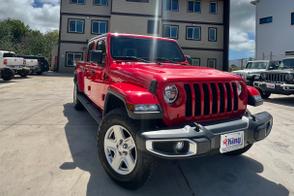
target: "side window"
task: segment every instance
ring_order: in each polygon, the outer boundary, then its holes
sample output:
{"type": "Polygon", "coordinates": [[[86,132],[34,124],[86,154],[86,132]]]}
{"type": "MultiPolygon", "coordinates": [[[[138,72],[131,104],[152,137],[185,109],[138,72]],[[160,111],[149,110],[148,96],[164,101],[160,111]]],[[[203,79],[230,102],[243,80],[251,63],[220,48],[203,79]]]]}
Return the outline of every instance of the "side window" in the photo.
{"type": "Polygon", "coordinates": [[[105,67],[106,51],[106,45],[105,40],[100,40],[97,42],[96,49],[97,51],[101,51],[102,52],[102,56],[101,63],[102,61],[101,66],[104,67],[105,67]]]}
{"type": "Polygon", "coordinates": [[[95,43],[96,42],[93,42],[88,45],[88,50],[87,61],[89,62],[93,62],[92,51],[94,47],[95,43]]]}

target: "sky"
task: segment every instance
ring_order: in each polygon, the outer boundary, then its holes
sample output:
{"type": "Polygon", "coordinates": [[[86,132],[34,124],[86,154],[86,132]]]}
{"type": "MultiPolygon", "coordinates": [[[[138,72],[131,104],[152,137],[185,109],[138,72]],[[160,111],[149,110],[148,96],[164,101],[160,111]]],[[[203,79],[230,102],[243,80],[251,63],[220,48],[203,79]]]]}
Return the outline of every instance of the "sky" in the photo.
{"type": "MultiPolygon", "coordinates": [[[[59,0],[0,0],[0,20],[8,18],[20,19],[21,20],[32,28],[44,32],[55,30],[59,28],[59,12],[60,8],[59,4],[59,0]]],[[[254,57],[255,41],[255,10],[254,6],[250,4],[250,0],[231,0],[231,7],[230,42],[230,59],[237,59],[249,57],[254,57]]]]}

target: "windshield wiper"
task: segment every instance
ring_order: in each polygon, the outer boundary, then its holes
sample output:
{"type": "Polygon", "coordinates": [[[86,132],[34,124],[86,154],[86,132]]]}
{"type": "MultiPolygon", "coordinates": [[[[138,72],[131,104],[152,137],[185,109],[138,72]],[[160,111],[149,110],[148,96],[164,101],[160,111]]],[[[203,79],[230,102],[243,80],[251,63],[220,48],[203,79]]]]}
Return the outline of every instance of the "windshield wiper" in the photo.
{"type": "Polygon", "coordinates": [[[118,60],[134,60],[144,62],[149,63],[152,61],[145,60],[145,59],[134,56],[115,56],[114,58],[118,60]]]}
{"type": "Polygon", "coordinates": [[[164,61],[167,62],[178,64],[179,62],[166,58],[162,57],[158,57],[154,59],[157,61],[164,62],[164,61]]]}

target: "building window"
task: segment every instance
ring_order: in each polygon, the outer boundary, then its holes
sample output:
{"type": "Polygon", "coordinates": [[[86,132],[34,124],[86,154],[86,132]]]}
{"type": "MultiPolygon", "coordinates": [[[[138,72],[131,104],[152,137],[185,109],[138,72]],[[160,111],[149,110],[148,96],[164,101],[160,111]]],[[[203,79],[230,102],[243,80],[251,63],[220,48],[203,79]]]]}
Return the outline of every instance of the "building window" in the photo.
{"type": "Polygon", "coordinates": [[[294,12],[292,13],[291,14],[291,25],[294,25],[294,12]]]}
{"type": "Polygon", "coordinates": [[[68,19],[68,32],[71,33],[84,33],[84,29],[85,21],[81,19],[68,19]]]}
{"type": "Polygon", "coordinates": [[[108,0],[94,0],[94,5],[101,6],[107,6],[108,4],[108,0]]]}
{"type": "Polygon", "coordinates": [[[201,12],[201,1],[199,0],[195,0],[191,1],[188,1],[188,12],[192,12],[199,13],[201,12]]]}
{"type": "Polygon", "coordinates": [[[147,27],[147,33],[150,34],[158,34],[159,30],[159,21],[152,20],[148,20],[147,27]]]}
{"type": "Polygon", "coordinates": [[[200,58],[196,58],[192,57],[191,60],[192,58],[192,65],[196,66],[200,66],[200,62],[201,62],[200,58]]]}
{"type": "Polygon", "coordinates": [[[108,21],[97,20],[93,20],[92,23],[92,31],[91,29],[92,34],[104,34],[108,32],[108,21]]]}
{"type": "Polygon", "coordinates": [[[85,4],[85,0],[70,0],[71,5],[72,4],[76,4],[81,5],[85,4]]]}
{"type": "Polygon", "coordinates": [[[83,59],[83,53],[81,52],[66,52],[66,62],[65,66],[68,67],[75,67],[78,61],[84,60],[83,59]]]}
{"type": "Polygon", "coordinates": [[[207,62],[207,67],[212,68],[216,68],[216,64],[217,60],[214,58],[209,58],[207,62]]]}
{"type": "Polygon", "coordinates": [[[209,7],[209,12],[212,14],[216,14],[217,12],[217,2],[213,1],[214,2],[210,2],[209,7]]]}
{"type": "Polygon", "coordinates": [[[165,10],[170,11],[179,11],[179,1],[177,0],[164,0],[165,10]]]}
{"type": "Polygon", "coordinates": [[[268,17],[260,18],[260,19],[259,23],[262,24],[272,23],[273,21],[273,17],[272,16],[268,17]]]}
{"type": "Polygon", "coordinates": [[[178,34],[179,26],[175,25],[163,25],[163,37],[166,37],[174,39],[178,39],[178,34]]]}
{"type": "Polygon", "coordinates": [[[208,30],[208,41],[212,42],[216,42],[217,40],[217,28],[211,27],[209,27],[208,30]]]}
{"type": "Polygon", "coordinates": [[[201,27],[199,26],[187,26],[186,29],[186,40],[190,40],[199,41],[201,40],[201,27]]]}

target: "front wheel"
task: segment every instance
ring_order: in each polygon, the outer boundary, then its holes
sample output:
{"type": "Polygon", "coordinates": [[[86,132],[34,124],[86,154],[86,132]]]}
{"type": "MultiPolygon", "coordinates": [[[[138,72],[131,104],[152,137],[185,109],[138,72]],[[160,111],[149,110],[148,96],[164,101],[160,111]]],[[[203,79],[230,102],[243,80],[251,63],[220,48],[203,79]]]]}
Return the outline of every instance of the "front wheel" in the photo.
{"type": "Polygon", "coordinates": [[[124,187],[130,189],[136,189],[142,186],[146,182],[150,175],[151,171],[152,162],[150,157],[139,149],[136,140],[136,131],[138,131],[138,127],[135,122],[128,118],[126,113],[121,109],[116,109],[107,114],[103,119],[101,124],[100,129],[97,134],[98,142],[98,152],[99,158],[103,166],[107,173],[115,182],[124,187]]]}
{"type": "Polygon", "coordinates": [[[260,94],[263,99],[268,99],[271,95],[271,93],[270,92],[266,92],[261,90],[259,90],[260,94]]]}

